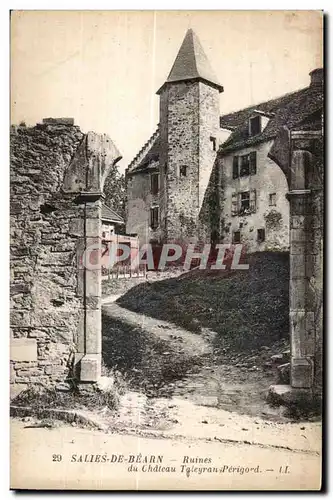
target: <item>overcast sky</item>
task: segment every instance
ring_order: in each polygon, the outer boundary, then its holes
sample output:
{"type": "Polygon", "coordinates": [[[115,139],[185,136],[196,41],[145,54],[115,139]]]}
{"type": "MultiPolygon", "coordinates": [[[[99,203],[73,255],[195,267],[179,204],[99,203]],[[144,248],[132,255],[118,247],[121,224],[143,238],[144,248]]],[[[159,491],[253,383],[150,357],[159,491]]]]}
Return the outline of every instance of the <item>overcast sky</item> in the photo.
{"type": "Polygon", "coordinates": [[[221,114],[242,108],[309,85],[309,71],[322,65],[322,14],[315,11],[281,12],[275,11],[179,11],[122,11],[72,11],[17,11],[12,16],[12,124],[23,120],[30,126],[47,117],[73,117],[84,132],[89,130],[110,135],[123,156],[119,166],[123,170],[154,131],[158,122],[158,98],[156,92],[166,79],[188,28],[194,28],[224,90],[220,97],[221,114]]]}

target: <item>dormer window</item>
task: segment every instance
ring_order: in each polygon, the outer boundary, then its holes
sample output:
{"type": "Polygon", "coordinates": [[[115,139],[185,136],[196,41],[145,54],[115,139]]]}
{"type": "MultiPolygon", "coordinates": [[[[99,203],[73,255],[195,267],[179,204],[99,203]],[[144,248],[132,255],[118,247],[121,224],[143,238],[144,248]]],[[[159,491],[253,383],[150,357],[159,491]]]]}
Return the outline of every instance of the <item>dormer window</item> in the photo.
{"type": "Polygon", "coordinates": [[[249,135],[252,136],[258,135],[262,131],[261,128],[261,117],[262,116],[258,115],[249,119],[249,135]]]}

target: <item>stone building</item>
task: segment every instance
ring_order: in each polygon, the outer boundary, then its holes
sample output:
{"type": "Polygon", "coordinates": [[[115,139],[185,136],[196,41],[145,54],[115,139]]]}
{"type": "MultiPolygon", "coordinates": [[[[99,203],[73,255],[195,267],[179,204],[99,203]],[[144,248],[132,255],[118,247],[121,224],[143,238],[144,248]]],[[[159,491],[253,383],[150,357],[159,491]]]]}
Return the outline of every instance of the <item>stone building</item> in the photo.
{"type": "Polygon", "coordinates": [[[102,239],[108,240],[114,235],[124,231],[125,222],[124,222],[123,218],[112,209],[103,203],[101,212],[102,232],[102,239]]]}
{"type": "Polygon", "coordinates": [[[293,127],[307,119],[317,120],[321,115],[323,106],[322,69],[311,71],[309,87],[288,94],[227,115],[220,115],[219,102],[223,88],[213,71],[196,34],[190,28],[185,37],[167,80],[158,91],[160,98],[160,118],[158,128],[132,161],[126,171],[127,189],[127,232],[138,234],[141,244],[149,241],[168,242],[172,241],[226,243],[244,243],[250,251],[279,249],[286,250],[289,246],[289,203],[286,197],[288,187],[286,179],[280,168],[268,155],[277,134],[282,126],[293,127]]]}

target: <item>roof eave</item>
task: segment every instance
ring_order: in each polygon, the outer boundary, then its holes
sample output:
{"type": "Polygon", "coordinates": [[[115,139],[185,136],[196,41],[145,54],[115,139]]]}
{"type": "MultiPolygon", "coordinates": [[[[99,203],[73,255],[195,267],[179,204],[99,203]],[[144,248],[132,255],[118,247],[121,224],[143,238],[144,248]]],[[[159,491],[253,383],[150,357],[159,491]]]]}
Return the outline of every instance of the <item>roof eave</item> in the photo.
{"type": "Polygon", "coordinates": [[[224,88],[223,86],[219,84],[206,79],[202,77],[198,76],[199,77],[190,77],[172,81],[167,81],[160,87],[156,93],[158,95],[160,95],[167,85],[170,85],[187,81],[199,81],[211,86],[214,88],[216,88],[219,92],[220,93],[224,92],[224,88]]]}
{"type": "Polygon", "coordinates": [[[273,140],[276,136],[276,134],[272,134],[264,137],[260,136],[255,140],[248,144],[245,142],[241,144],[237,144],[228,146],[224,149],[223,148],[218,151],[218,156],[223,157],[221,156],[226,156],[236,151],[253,147],[259,144],[273,140]]]}
{"type": "Polygon", "coordinates": [[[116,220],[106,217],[101,217],[102,222],[103,221],[110,222],[116,224],[124,225],[126,223],[123,221],[116,220]]]}

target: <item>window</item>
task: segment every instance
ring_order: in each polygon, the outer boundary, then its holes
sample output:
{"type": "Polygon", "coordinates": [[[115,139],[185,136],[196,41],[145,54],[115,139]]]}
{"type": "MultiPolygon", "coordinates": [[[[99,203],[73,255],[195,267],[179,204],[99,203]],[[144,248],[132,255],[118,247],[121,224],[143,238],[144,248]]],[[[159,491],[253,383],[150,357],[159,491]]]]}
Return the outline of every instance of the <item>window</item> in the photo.
{"type": "Polygon", "coordinates": [[[269,206],[276,206],[276,193],[272,193],[270,194],[269,195],[269,206]]]}
{"type": "Polygon", "coordinates": [[[234,216],[238,215],[238,194],[236,193],[232,193],[231,208],[231,215],[234,216]]]}
{"type": "Polygon", "coordinates": [[[153,230],[157,229],[157,228],[159,224],[159,208],[157,207],[152,207],[150,210],[150,226],[153,230]]]}
{"type": "Polygon", "coordinates": [[[234,156],[233,159],[233,179],[238,178],[239,176],[239,158],[238,156],[234,156]]]}
{"type": "Polygon", "coordinates": [[[257,155],[256,151],[254,151],[249,154],[250,171],[250,175],[254,175],[256,174],[257,166],[257,155]]]}
{"type": "Polygon", "coordinates": [[[260,243],[265,241],[265,229],[262,228],[257,230],[257,241],[260,243]]]}
{"type": "Polygon", "coordinates": [[[241,235],[240,231],[234,231],[233,234],[232,242],[233,244],[237,244],[241,242],[241,235]]]}
{"type": "Polygon", "coordinates": [[[257,157],[256,150],[250,153],[245,155],[233,157],[233,179],[244,176],[255,175],[257,168],[257,157]]]}
{"type": "Polygon", "coordinates": [[[159,190],[159,174],[157,173],[152,173],[150,177],[151,185],[151,193],[154,194],[158,194],[159,190]]]}
{"type": "Polygon", "coordinates": [[[250,136],[254,136],[260,133],[261,131],[261,116],[259,115],[249,119],[249,134],[250,136]]]}
{"type": "Polygon", "coordinates": [[[240,193],[240,214],[243,214],[250,211],[250,192],[248,191],[249,192],[244,192],[240,193]]]}
{"type": "Polygon", "coordinates": [[[212,150],[215,151],[216,151],[216,138],[212,136],[211,135],[210,140],[212,144],[212,150]]]}
{"type": "Polygon", "coordinates": [[[179,170],[180,177],[186,177],[187,173],[187,167],[183,165],[181,166],[180,167],[180,172],[179,170]]]}
{"type": "Polygon", "coordinates": [[[231,216],[242,216],[257,212],[256,211],[256,190],[247,191],[238,193],[236,192],[232,193],[231,198],[231,216]]]}
{"type": "Polygon", "coordinates": [[[250,190],[250,204],[249,209],[250,213],[255,213],[256,211],[256,190],[252,189],[254,190],[250,190]]]}
{"type": "Polygon", "coordinates": [[[249,155],[244,155],[242,156],[241,157],[240,177],[245,176],[249,176],[250,174],[250,161],[249,155]]]}

